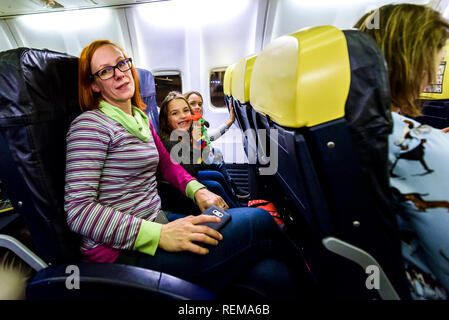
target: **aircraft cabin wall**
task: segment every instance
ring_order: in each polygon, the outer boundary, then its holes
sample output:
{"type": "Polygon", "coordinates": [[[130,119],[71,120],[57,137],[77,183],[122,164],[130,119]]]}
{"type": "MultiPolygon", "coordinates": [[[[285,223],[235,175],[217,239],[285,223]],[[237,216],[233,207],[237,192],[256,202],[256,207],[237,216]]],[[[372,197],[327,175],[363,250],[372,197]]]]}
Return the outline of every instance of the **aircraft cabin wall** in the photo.
{"type": "MultiPolygon", "coordinates": [[[[362,14],[375,7],[391,2],[410,2],[420,4],[429,4],[429,2],[447,3],[447,0],[421,0],[409,1],[375,0],[358,1],[346,0],[188,0],[173,0],[129,5],[118,7],[108,7],[0,17],[0,50],[6,50],[18,47],[46,48],[79,56],[82,48],[92,41],[99,39],[108,39],[121,45],[133,59],[136,66],[150,70],[156,75],[179,73],[182,81],[182,91],[196,90],[201,92],[204,98],[204,116],[215,128],[229,118],[227,108],[216,108],[211,104],[210,87],[210,71],[217,68],[222,70],[245,56],[258,53],[275,38],[298,30],[305,27],[328,24],[341,28],[350,28],[362,14]]],[[[228,133],[212,144],[221,149],[227,163],[240,163],[247,162],[243,149],[240,130],[234,125],[228,133]]]]}
{"type": "MultiPolygon", "coordinates": [[[[156,75],[173,72],[180,74],[182,82],[182,91],[196,90],[202,93],[205,101],[204,116],[213,126],[218,126],[228,119],[228,108],[216,108],[210,104],[209,82],[210,70],[216,68],[225,68],[242,57],[260,51],[267,1],[238,0],[220,1],[165,1],[114,8],[101,8],[44,13],[6,17],[0,21],[0,51],[20,47],[45,48],[78,56],[83,48],[93,40],[108,39],[121,45],[129,55],[133,57],[136,66],[150,70],[156,75]]],[[[240,131],[235,128],[215,143],[223,152],[228,162],[242,163],[246,161],[243,150],[240,131]]]]}
{"type": "Polygon", "coordinates": [[[303,28],[324,25],[332,25],[338,28],[343,29],[351,28],[358,20],[362,15],[371,10],[386,4],[395,3],[409,3],[426,5],[430,5],[435,8],[437,4],[440,5],[447,0],[411,0],[407,1],[395,0],[365,0],[361,1],[347,0],[270,0],[270,6],[267,17],[266,30],[264,34],[263,45],[264,47],[273,40],[283,35],[295,32],[303,28]]]}

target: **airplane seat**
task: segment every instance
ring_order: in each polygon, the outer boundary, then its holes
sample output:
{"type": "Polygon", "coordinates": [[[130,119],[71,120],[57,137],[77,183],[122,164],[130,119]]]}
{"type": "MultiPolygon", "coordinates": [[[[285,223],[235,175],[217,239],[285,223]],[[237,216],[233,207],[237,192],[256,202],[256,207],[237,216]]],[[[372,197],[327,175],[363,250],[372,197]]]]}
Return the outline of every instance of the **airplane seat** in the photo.
{"type": "Polygon", "coordinates": [[[248,158],[249,163],[255,164],[257,159],[257,143],[256,136],[253,125],[252,114],[252,109],[249,100],[250,83],[252,68],[257,57],[254,55],[250,55],[239,60],[235,65],[232,71],[231,85],[232,89],[231,90],[234,103],[234,110],[239,120],[239,124],[243,135],[245,152],[248,158]]]}
{"type": "Polygon", "coordinates": [[[260,167],[266,166],[269,162],[270,150],[271,146],[270,145],[270,128],[269,119],[263,114],[258,112],[256,109],[252,108],[251,113],[252,129],[253,127],[256,134],[257,148],[257,164],[259,168],[259,174],[260,172],[260,167]]]}
{"type": "MultiPolygon", "coordinates": [[[[181,192],[158,175],[158,189],[161,200],[162,207],[166,210],[177,212],[185,212],[190,214],[199,213],[198,207],[189,199],[184,196],[181,192]]],[[[147,108],[146,108],[145,112],[157,133],[159,130],[159,114],[156,99],[156,88],[154,78],[151,72],[148,70],[140,68],[135,68],[138,74],[140,95],[147,108]]]]}
{"type": "MultiPolygon", "coordinates": [[[[224,100],[226,105],[229,111],[229,102],[232,104],[234,111],[236,121],[238,126],[243,132],[244,128],[244,124],[242,120],[241,110],[238,107],[238,103],[234,97],[232,92],[233,72],[236,66],[236,63],[232,64],[232,65],[228,66],[226,70],[224,75],[223,86],[224,100]]],[[[245,136],[242,137],[245,152],[246,154],[247,146],[247,142],[245,136]]]]}
{"type": "Polygon", "coordinates": [[[422,124],[426,124],[438,129],[449,127],[449,99],[445,100],[435,99],[420,99],[422,115],[415,118],[416,120],[422,124]]]}
{"type": "Polygon", "coordinates": [[[155,128],[157,133],[159,129],[159,117],[158,108],[156,100],[156,90],[154,78],[151,72],[148,70],[140,68],[135,68],[138,74],[139,82],[140,95],[143,101],[147,107],[145,112],[155,128]]]}
{"type": "MultiPolygon", "coordinates": [[[[184,212],[190,214],[199,214],[199,209],[192,201],[183,195],[180,191],[170,184],[159,175],[157,179],[158,185],[158,189],[161,200],[162,206],[165,210],[176,212],[184,212]]],[[[140,95],[147,108],[146,108],[145,112],[157,133],[159,130],[159,113],[156,98],[156,89],[154,77],[150,71],[142,68],[135,68],[138,74],[140,95]]]]}
{"type": "Polygon", "coordinates": [[[262,50],[254,64],[251,79],[250,102],[261,120],[260,125],[271,130],[269,137],[271,143],[277,146],[277,169],[275,176],[292,206],[285,220],[288,228],[296,223],[305,223],[308,234],[302,245],[311,270],[315,275],[321,289],[333,297],[359,299],[388,299],[409,298],[407,283],[401,259],[400,244],[394,215],[391,209],[388,170],[388,135],[391,131],[392,123],[390,111],[388,81],[385,62],[379,48],[369,36],[354,30],[341,31],[331,25],[309,28],[276,39],[262,50]],[[367,270],[372,267],[379,271],[380,286],[374,288],[367,285],[367,270]]]}
{"type": "Polygon", "coordinates": [[[435,128],[441,129],[449,127],[449,77],[447,74],[447,70],[449,43],[447,43],[444,49],[445,53],[438,69],[436,82],[429,85],[420,96],[421,109],[422,115],[415,119],[421,123],[429,125],[435,128]]]}
{"type": "MultiPolygon", "coordinates": [[[[257,198],[261,196],[260,186],[257,182],[257,138],[253,131],[248,131],[246,136],[244,128],[249,127],[253,128],[250,121],[247,118],[246,120],[238,101],[233,97],[232,90],[234,76],[233,76],[237,63],[231,64],[233,65],[228,66],[225,72],[223,83],[223,89],[225,105],[229,108],[229,102],[232,104],[237,125],[242,131],[242,140],[244,148],[244,151],[247,156],[249,164],[248,165],[248,187],[252,198],[257,198]]],[[[249,92],[250,66],[252,66],[255,56],[252,62],[246,63],[246,59],[251,58],[249,55],[243,62],[243,67],[246,69],[240,68],[240,72],[246,72],[240,80],[240,83],[244,86],[243,89],[238,88],[240,92],[243,92],[243,96],[247,96],[244,100],[248,100],[249,92]]],[[[248,101],[244,109],[248,113],[247,109],[252,109],[248,101]]]]}
{"type": "MultiPolygon", "coordinates": [[[[232,78],[232,72],[235,66],[235,63],[230,65],[226,68],[225,73],[223,79],[223,88],[224,100],[225,104],[229,111],[229,102],[230,100],[232,104],[231,84],[232,78]]],[[[240,128],[239,120],[236,116],[237,123],[240,128]]]]}
{"type": "Polygon", "coordinates": [[[162,273],[135,267],[115,264],[83,263],[79,254],[80,236],[70,231],[67,225],[63,204],[64,200],[66,133],[72,120],[80,113],[77,90],[78,58],[66,54],[51,51],[26,48],[20,48],[0,52],[0,178],[16,212],[22,216],[34,244],[34,252],[12,237],[0,234],[0,246],[11,250],[35,270],[37,274],[27,283],[26,299],[71,299],[88,298],[99,299],[140,297],[138,298],[175,299],[212,299],[212,295],[206,290],[181,279],[162,273]],[[68,290],[66,279],[78,269],[81,290],[68,290]]]}

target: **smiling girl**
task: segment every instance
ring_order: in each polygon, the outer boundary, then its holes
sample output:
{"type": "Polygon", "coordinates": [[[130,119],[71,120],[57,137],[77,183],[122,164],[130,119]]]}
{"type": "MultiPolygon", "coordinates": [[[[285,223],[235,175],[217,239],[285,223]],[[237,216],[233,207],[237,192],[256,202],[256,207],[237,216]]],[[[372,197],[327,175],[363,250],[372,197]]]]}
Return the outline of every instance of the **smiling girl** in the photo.
{"type": "Polygon", "coordinates": [[[197,147],[197,142],[200,138],[200,133],[193,129],[193,121],[190,117],[195,114],[188,102],[180,92],[170,92],[161,104],[159,119],[160,125],[159,134],[165,146],[175,160],[183,166],[185,170],[195,177],[210,190],[222,197],[230,207],[238,207],[238,200],[234,194],[231,183],[226,178],[228,175],[225,165],[220,158],[219,165],[213,163],[215,159],[208,159],[207,163],[201,160],[203,156],[213,158],[214,154],[210,155],[197,147]]]}

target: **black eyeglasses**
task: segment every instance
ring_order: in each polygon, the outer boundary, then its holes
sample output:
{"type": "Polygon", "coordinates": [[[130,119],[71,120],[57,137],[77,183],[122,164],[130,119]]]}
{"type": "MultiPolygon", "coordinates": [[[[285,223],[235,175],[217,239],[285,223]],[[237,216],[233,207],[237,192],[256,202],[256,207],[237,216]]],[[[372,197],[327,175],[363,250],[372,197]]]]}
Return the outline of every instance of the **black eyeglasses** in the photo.
{"type": "Polygon", "coordinates": [[[91,77],[97,76],[102,80],[106,80],[111,78],[115,76],[115,69],[117,69],[123,72],[125,72],[131,69],[132,65],[132,58],[128,58],[121,60],[114,66],[107,66],[101,69],[93,74],[91,74],[91,77]]]}

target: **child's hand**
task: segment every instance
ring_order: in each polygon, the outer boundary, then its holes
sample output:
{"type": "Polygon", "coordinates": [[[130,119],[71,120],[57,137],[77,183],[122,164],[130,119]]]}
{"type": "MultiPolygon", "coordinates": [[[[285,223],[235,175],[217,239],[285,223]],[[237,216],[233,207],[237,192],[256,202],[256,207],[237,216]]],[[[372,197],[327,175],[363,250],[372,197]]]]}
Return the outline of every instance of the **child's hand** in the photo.
{"type": "Polygon", "coordinates": [[[235,120],[235,114],[232,102],[231,101],[230,99],[229,101],[229,118],[226,124],[229,129],[231,125],[232,125],[235,120]]]}
{"type": "Polygon", "coordinates": [[[192,136],[195,141],[197,141],[201,140],[202,134],[201,130],[201,126],[196,122],[195,121],[192,130],[192,136]]]}

